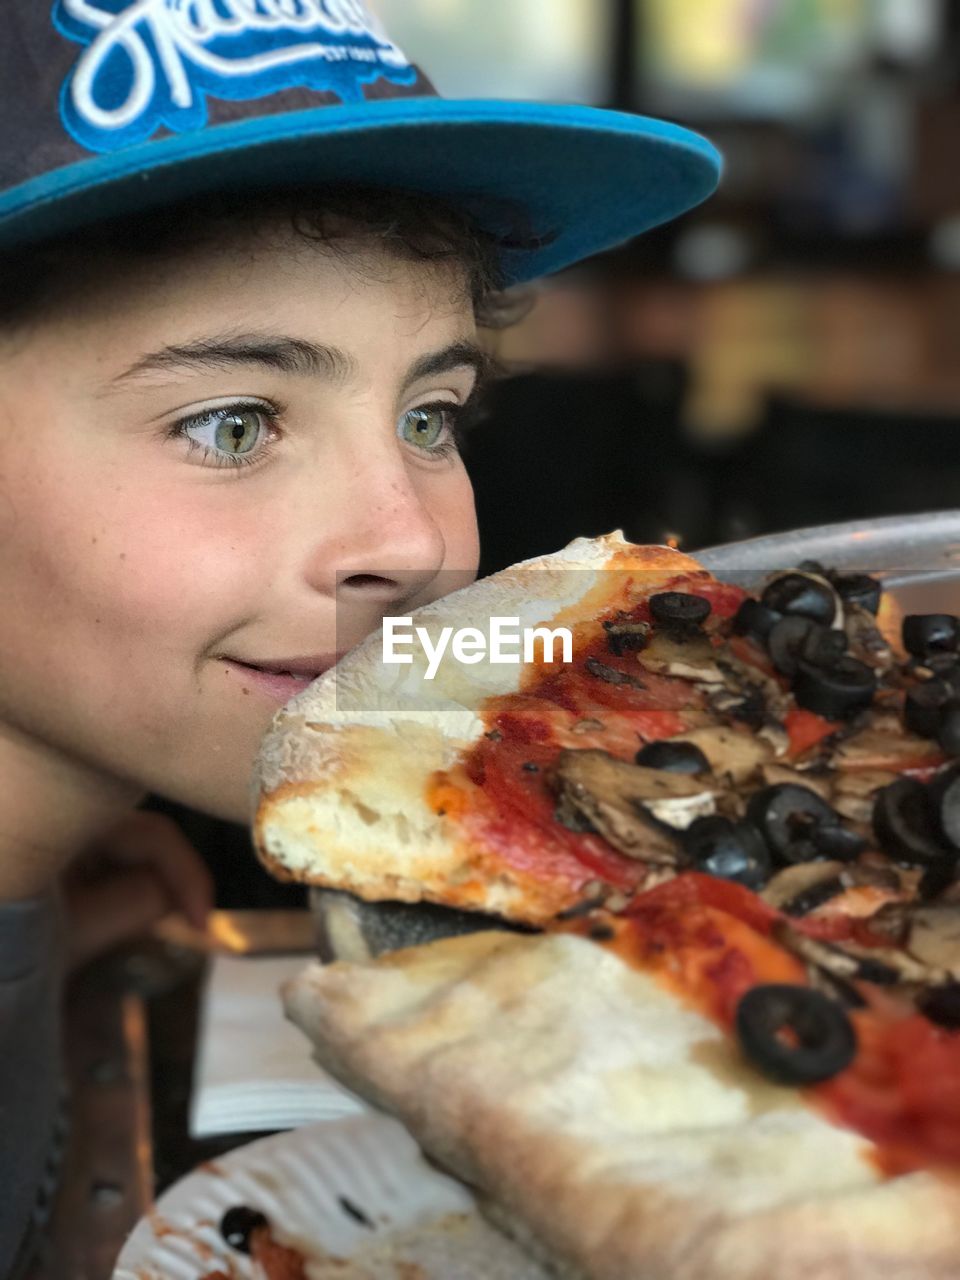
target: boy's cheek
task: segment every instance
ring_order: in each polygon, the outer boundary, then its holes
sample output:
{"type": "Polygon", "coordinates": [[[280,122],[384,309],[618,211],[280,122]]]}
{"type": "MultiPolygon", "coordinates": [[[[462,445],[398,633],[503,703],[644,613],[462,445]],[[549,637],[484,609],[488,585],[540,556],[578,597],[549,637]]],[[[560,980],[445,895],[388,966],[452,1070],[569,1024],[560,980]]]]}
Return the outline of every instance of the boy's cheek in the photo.
{"type": "Polygon", "coordinates": [[[26,486],[22,498],[13,498],[0,482],[0,532],[5,550],[0,569],[5,598],[27,615],[41,608],[48,623],[75,640],[82,630],[100,631],[107,646],[132,638],[152,636],[158,647],[169,647],[171,641],[199,639],[205,617],[215,612],[219,599],[230,592],[230,579],[243,552],[230,529],[185,510],[174,509],[160,497],[112,485],[99,494],[81,486],[55,486],[48,481],[26,486]],[[20,511],[11,517],[11,504],[20,511]]]}

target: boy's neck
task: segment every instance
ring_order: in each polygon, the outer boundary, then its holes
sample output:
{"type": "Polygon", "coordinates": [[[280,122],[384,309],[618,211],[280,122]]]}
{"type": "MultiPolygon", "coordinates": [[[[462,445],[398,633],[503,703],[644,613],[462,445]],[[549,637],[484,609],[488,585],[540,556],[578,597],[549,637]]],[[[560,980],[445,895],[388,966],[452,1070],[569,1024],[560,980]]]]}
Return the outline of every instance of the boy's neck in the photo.
{"type": "Polygon", "coordinates": [[[6,729],[0,730],[0,902],[28,899],[49,891],[70,861],[126,814],[143,798],[136,790],[6,729]]]}

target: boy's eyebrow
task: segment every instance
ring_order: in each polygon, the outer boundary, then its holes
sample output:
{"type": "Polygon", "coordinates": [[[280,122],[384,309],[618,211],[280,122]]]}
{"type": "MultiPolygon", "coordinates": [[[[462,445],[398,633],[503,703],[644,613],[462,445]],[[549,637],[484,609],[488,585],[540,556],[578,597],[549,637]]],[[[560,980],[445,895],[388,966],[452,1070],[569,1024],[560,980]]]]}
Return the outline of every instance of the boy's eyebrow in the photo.
{"type": "MultiPolygon", "coordinates": [[[[274,371],[300,376],[320,377],[333,382],[345,382],[357,374],[357,362],[353,356],[339,348],[285,335],[243,334],[214,336],[179,345],[170,345],[142,357],[108,384],[108,389],[115,388],[146,374],[192,370],[207,370],[239,365],[259,365],[274,371]]],[[[463,367],[473,368],[481,379],[491,372],[494,362],[480,346],[469,340],[461,340],[421,357],[411,366],[404,380],[404,390],[418,380],[463,367]]]]}

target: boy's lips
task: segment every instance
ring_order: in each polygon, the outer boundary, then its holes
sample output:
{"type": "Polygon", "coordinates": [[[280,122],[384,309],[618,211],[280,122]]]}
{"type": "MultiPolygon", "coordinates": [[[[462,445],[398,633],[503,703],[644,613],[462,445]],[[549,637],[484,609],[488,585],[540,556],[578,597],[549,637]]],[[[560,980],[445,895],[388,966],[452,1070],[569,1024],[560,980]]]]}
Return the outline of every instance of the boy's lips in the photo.
{"type": "Polygon", "coordinates": [[[261,689],[274,699],[285,702],[307,687],[324,672],[333,666],[342,654],[329,653],[286,659],[274,659],[254,662],[224,656],[223,660],[252,686],[261,689]]]}

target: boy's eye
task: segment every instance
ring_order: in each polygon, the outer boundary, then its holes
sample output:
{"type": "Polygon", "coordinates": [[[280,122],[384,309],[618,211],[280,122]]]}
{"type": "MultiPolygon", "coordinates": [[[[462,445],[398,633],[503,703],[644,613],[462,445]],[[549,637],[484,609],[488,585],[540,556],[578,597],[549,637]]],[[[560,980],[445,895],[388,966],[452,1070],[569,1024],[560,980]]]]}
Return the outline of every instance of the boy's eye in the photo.
{"type": "Polygon", "coordinates": [[[266,416],[263,411],[253,408],[234,407],[209,411],[184,424],[185,434],[196,443],[207,446],[224,453],[240,456],[250,453],[256,448],[266,428],[266,416]],[[193,435],[194,431],[201,433],[199,438],[193,435]]]}
{"type": "Polygon", "coordinates": [[[453,432],[453,423],[460,408],[458,404],[445,404],[425,405],[408,411],[401,416],[398,432],[403,440],[426,450],[437,450],[453,432]]]}

